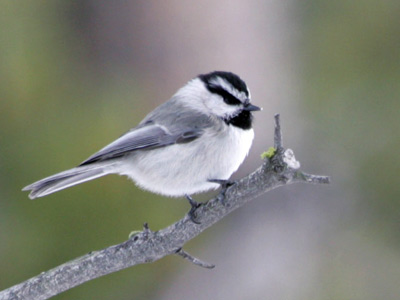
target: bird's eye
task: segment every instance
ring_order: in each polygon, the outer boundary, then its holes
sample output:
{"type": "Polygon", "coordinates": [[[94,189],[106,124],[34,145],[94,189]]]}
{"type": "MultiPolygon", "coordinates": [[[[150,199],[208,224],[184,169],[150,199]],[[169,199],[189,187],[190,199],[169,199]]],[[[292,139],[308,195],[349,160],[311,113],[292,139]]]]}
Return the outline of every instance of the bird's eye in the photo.
{"type": "Polygon", "coordinates": [[[221,87],[220,86],[212,85],[207,88],[212,92],[221,96],[226,104],[231,105],[238,105],[242,104],[242,102],[234,96],[221,87]]]}
{"type": "Polygon", "coordinates": [[[226,93],[223,97],[225,103],[229,105],[240,105],[241,103],[242,102],[235,97],[227,92],[226,93]]]}

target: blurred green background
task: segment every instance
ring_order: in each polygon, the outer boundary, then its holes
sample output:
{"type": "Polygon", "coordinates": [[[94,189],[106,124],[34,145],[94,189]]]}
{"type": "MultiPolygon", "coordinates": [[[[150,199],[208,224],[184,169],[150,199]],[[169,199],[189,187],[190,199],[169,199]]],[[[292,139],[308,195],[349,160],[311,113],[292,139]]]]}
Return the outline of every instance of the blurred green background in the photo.
{"type": "MultiPolygon", "coordinates": [[[[55,297],[61,299],[397,299],[400,294],[400,183],[398,179],[400,160],[397,150],[400,146],[400,2],[395,0],[377,1],[210,1],[183,3],[179,1],[84,1],[0,1],[0,291],[88,252],[122,242],[132,230],[140,230],[145,221],[156,231],[181,218],[190,207],[183,199],[169,199],[139,190],[126,177],[108,176],[31,202],[21,188],[48,175],[73,167],[135,125],[153,108],[166,100],[182,85],[197,74],[222,69],[238,73],[250,86],[254,103],[265,109],[256,116],[256,137],[249,157],[234,178],[239,178],[260,165],[259,154],[272,145],[273,114],[280,111],[285,145],[293,149],[304,171],[332,176],[331,186],[294,185],[272,192],[242,208],[188,244],[187,249],[204,260],[217,264],[214,270],[203,270],[175,257],[167,257],[155,263],[132,268],[89,282],[55,297]]],[[[197,199],[207,199],[208,195],[198,195],[197,199]]]]}

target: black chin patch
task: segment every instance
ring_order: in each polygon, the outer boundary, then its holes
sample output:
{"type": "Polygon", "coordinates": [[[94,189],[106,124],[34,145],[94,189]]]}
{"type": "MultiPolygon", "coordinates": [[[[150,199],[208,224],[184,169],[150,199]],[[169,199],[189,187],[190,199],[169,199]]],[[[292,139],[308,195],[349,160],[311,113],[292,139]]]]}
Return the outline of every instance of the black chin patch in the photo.
{"type": "Polygon", "coordinates": [[[223,119],[227,125],[232,125],[236,127],[240,128],[244,130],[247,130],[252,128],[252,123],[253,117],[251,113],[251,112],[243,110],[237,116],[230,118],[223,119]]]}

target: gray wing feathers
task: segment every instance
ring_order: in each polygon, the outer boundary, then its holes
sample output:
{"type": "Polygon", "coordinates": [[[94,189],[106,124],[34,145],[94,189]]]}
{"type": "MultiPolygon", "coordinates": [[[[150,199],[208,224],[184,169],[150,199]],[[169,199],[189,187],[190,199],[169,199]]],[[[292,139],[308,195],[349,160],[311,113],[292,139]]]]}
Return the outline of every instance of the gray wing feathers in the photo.
{"type": "Polygon", "coordinates": [[[186,143],[192,141],[197,138],[203,133],[203,129],[197,128],[189,128],[174,126],[169,129],[161,125],[149,123],[145,125],[141,126],[130,131],[96,153],[80,164],[80,166],[87,165],[97,161],[102,161],[120,157],[130,152],[137,150],[146,150],[163,147],[177,143],[186,143]]]}
{"type": "Polygon", "coordinates": [[[166,146],[178,143],[187,143],[192,141],[201,136],[207,127],[215,126],[215,122],[211,120],[208,116],[184,106],[175,97],[159,106],[147,115],[137,127],[132,129],[128,132],[87,159],[80,164],[80,166],[87,165],[96,162],[120,157],[130,152],[137,150],[147,150],[166,146]]]}
{"type": "Polygon", "coordinates": [[[102,149],[90,157],[80,164],[81,166],[92,163],[96,161],[119,157],[125,154],[134,150],[149,148],[166,145],[172,143],[172,139],[161,127],[152,125],[130,131],[102,149]]]}

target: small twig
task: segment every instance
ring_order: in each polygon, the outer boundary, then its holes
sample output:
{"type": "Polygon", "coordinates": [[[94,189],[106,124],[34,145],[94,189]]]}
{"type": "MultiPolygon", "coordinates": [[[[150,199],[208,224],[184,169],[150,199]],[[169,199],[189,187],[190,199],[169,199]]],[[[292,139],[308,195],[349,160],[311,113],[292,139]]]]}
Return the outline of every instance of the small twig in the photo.
{"type": "Polygon", "coordinates": [[[275,119],[275,123],[274,140],[274,146],[277,151],[279,151],[282,147],[283,143],[282,142],[282,138],[280,122],[280,114],[275,114],[274,119],[275,119]]]}
{"type": "Polygon", "coordinates": [[[329,184],[330,182],[330,177],[326,176],[322,176],[309,174],[302,172],[298,172],[296,175],[303,181],[310,183],[319,184],[329,184]]]}
{"type": "Polygon", "coordinates": [[[150,231],[149,226],[147,222],[146,221],[143,225],[143,231],[149,232],[150,231]]]}
{"type": "Polygon", "coordinates": [[[209,269],[213,269],[215,266],[214,264],[210,264],[200,260],[201,259],[196,258],[192,256],[181,248],[179,248],[176,252],[176,254],[180,256],[198,266],[209,269]]]}

